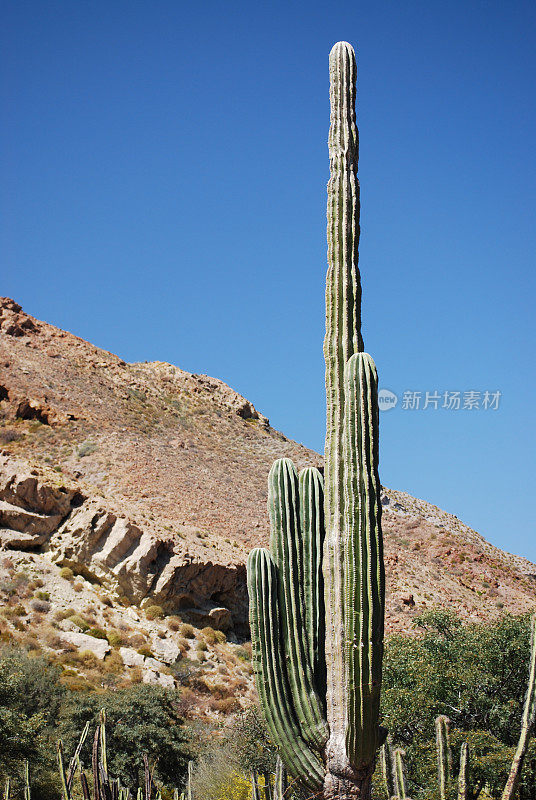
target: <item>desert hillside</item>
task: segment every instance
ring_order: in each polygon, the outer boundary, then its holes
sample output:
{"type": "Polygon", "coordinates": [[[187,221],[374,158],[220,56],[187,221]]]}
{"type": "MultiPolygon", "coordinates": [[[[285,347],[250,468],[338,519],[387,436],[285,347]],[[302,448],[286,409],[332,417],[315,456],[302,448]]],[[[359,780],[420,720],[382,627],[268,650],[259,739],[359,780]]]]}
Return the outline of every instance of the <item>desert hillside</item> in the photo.
{"type": "MultiPolygon", "coordinates": [[[[67,566],[86,578],[107,583],[110,594],[135,607],[149,601],[192,622],[247,636],[247,602],[244,584],[246,554],[252,546],[267,542],[266,477],[273,459],[287,455],[299,466],[321,463],[321,457],[273,429],[265,416],[223,382],[160,362],[129,364],[69,333],[29,316],[10,298],[0,300],[0,543],[13,559],[29,557],[56,567],[67,566]]],[[[410,630],[413,615],[432,606],[450,607],[466,618],[486,618],[504,611],[523,612],[536,605],[536,565],[495,548],[451,514],[401,492],[385,489],[383,497],[387,579],[387,630],[410,630]]]]}

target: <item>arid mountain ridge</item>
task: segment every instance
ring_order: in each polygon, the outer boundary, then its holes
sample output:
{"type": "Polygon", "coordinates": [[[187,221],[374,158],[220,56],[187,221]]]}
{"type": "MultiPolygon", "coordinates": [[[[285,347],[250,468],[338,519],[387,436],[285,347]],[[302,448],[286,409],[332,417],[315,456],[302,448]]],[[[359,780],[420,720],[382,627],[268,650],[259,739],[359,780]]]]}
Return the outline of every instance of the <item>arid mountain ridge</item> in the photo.
{"type": "MultiPolygon", "coordinates": [[[[71,566],[75,571],[107,581],[118,595],[137,605],[147,598],[193,621],[245,635],[247,615],[244,564],[251,546],[267,544],[266,479],[271,464],[276,457],[291,457],[298,467],[321,463],[321,457],[277,432],[252,404],[218,379],[186,372],[175,366],[159,362],[129,364],[79,338],[26,314],[15,301],[0,299],[0,547],[13,553],[33,553],[48,563],[71,566]]],[[[387,584],[387,631],[410,631],[413,616],[428,607],[449,607],[467,619],[484,619],[504,611],[525,612],[536,607],[536,566],[527,560],[501,551],[452,515],[400,491],[385,489],[383,497],[387,584]]]]}

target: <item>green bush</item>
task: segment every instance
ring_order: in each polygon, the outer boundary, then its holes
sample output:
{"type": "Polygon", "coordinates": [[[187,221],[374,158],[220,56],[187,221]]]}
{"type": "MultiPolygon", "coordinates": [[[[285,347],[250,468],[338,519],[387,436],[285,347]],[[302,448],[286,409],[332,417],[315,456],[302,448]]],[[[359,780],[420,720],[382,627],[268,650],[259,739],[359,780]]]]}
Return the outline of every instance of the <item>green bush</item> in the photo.
{"type": "Polygon", "coordinates": [[[91,627],[86,631],[88,635],[98,639],[107,640],[107,635],[106,631],[98,627],[91,627]]]}
{"type": "Polygon", "coordinates": [[[180,627],[180,633],[184,638],[189,639],[195,639],[195,630],[192,625],[186,623],[182,623],[180,627]]]}
{"type": "Polygon", "coordinates": [[[66,566],[61,568],[59,572],[60,576],[61,577],[65,579],[70,581],[74,578],[74,574],[73,570],[69,567],[66,566]]]}
{"type": "Polygon", "coordinates": [[[86,632],[89,630],[90,626],[84,618],[77,614],[71,614],[68,618],[72,623],[79,627],[82,632],[86,632]]]}
{"type": "Polygon", "coordinates": [[[161,606],[155,605],[150,605],[145,610],[145,615],[148,620],[153,620],[159,618],[164,618],[164,611],[161,606]]]}
{"type": "Polygon", "coordinates": [[[116,647],[121,645],[123,640],[121,634],[114,630],[112,630],[107,632],[107,639],[109,643],[112,647],[116,647]]]}
{"type": "Polygon", "coordinates": [[[37,591],[34,595],[36,599],[45,601],[49,601],[50,600],[50,596],[49,592],[43,591],[37,591]]]}

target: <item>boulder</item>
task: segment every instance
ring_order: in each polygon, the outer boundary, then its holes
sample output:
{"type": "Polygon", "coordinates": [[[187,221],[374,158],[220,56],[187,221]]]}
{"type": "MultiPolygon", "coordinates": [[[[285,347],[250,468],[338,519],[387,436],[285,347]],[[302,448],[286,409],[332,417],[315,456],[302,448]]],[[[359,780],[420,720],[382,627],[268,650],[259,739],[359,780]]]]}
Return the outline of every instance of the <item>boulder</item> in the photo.
{"type": "Polygon", "coordinates": [[[80,651],[91,651],[99,660],[104,660],[105,656],[111,651],[111,647],[107,641],[103,639],[98,639],[88,635],[71,631],[58,631],[58,634],[62,640],[66,641],[75,646],[80,651]]]}

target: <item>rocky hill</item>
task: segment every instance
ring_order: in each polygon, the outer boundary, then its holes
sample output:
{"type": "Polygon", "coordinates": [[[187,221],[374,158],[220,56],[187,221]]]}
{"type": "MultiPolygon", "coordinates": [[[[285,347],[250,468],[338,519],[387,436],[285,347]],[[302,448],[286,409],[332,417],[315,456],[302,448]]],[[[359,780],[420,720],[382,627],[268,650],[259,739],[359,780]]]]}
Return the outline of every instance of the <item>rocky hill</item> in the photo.
{"type": "MultiPolygon", "coordinates": [[[[247,636],[247,601],[244,582],[246,557],[250,547],[267,543],[266,478],[273,459],[287,455],[299,466],[321,463],[321,456],[286,438],[253,405],[218,379],[187,373],[176,366],[159,362],[129,364],[69,333],[29,316],[11,299],[0,300],[0,545],[12,562],[30,557],[38,569],[68,567],[87,581],[105,584],[110,597],[132,607],[149,602],[200,627],[209,626],[239,637],[247,636]]],[[[536,565],[501,551],[453,516],[401,492],[385,489],[383,499],[387,578],[387,630],[410,630],[413,615],[433,606],[450,607],[466,618],[486,618],[504,611],[523,612],[536,606],[536,565]]]]}

